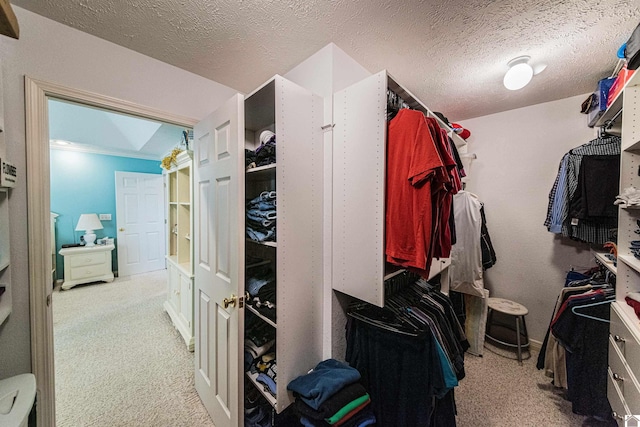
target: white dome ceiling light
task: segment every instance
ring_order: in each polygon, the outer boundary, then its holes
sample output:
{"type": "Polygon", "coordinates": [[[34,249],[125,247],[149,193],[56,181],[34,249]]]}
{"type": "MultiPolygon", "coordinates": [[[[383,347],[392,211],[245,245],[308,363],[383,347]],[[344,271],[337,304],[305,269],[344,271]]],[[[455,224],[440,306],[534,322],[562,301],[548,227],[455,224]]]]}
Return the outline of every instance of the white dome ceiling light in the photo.
{"type": "Polygon", "coordinates": [[[520,56],[508,62],[509,69],[504,76],[503,83],[506,88],[510,90],[518,90],[523,88],[531,81],[532,77],[545,69],[547,65],[538,65],[535,70],[529,63],[530,56],[520,56]]]}

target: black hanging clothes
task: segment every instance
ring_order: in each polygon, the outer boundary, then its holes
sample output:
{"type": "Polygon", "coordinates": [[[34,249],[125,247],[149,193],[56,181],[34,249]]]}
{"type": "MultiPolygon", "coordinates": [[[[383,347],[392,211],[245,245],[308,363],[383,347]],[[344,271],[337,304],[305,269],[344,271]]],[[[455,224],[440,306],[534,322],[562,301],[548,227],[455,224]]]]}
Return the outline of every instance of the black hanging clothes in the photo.
{"type": "Polygon", "coordinates": [[[453,389],[464,376],[464,352],[468,347],[468,342],[454,312],[450,299],[445,295],[429,289],[427,283],[422,280],[401,290],[386,301],[385,308],[379,308],[366,304],[357,304],[350,309],[347,325],[347,346],[346,361],[361,373],[363,385],[369,390],[373,410],[379,426],[455,426],[456,410],[453,389]]]}

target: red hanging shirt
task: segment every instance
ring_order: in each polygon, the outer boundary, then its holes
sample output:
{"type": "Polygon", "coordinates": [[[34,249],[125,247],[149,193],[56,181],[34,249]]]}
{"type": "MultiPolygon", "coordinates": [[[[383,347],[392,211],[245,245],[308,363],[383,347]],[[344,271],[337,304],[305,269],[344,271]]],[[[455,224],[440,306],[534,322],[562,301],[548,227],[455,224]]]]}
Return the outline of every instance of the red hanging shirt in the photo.
{"type": "Polygon", "coordinates": [[[431,233],[433,228],[432,177],[446,174],[434,140],[435,130],[431,128],[422,112],[403,108],[389,123],[387,153],[386,193],[386,256],[388,262],[405,267],[413,267],[427,274],[430,267],[431,233]]]}

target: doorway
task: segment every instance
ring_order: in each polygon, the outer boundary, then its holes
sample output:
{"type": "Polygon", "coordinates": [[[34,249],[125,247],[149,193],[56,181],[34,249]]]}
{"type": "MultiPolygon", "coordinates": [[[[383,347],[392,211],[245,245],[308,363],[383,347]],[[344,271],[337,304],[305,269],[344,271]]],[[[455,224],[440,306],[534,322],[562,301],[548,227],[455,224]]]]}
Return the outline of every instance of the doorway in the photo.
{"type": "Polygon", "coordinates": [[[54,98],[94,107],[103,108],[135,116],[173,124],[191,129],[197,120],[166,113],[124,101],[86,91],[77,90],[46,82],[39,81],[25,77],[26,114],[27,166],[26,173],[30,188],[26,198],[28,203],[30,303],[31,308],[32,364],[39,391],[37,421],[39,426],[55,426],[55,396],[53,339],[51,270],[50,211],[50,155],[49,151],[48,98],[54,98]]]}

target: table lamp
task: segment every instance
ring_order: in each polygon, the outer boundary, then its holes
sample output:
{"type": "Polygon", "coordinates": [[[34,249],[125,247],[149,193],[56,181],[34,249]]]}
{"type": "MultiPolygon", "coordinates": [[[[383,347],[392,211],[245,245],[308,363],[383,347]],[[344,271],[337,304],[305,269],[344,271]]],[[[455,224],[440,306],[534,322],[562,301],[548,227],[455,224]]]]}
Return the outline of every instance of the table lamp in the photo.
{"type": "Polygon", "coordinates": [[[95,245],[96,236],[93,230],[104,229],[96,213],[91,213],[89,214],[81,214],[79,220],[75,229],[77,231],[85,231],[84,238],[87,247],[95,245]]]}

